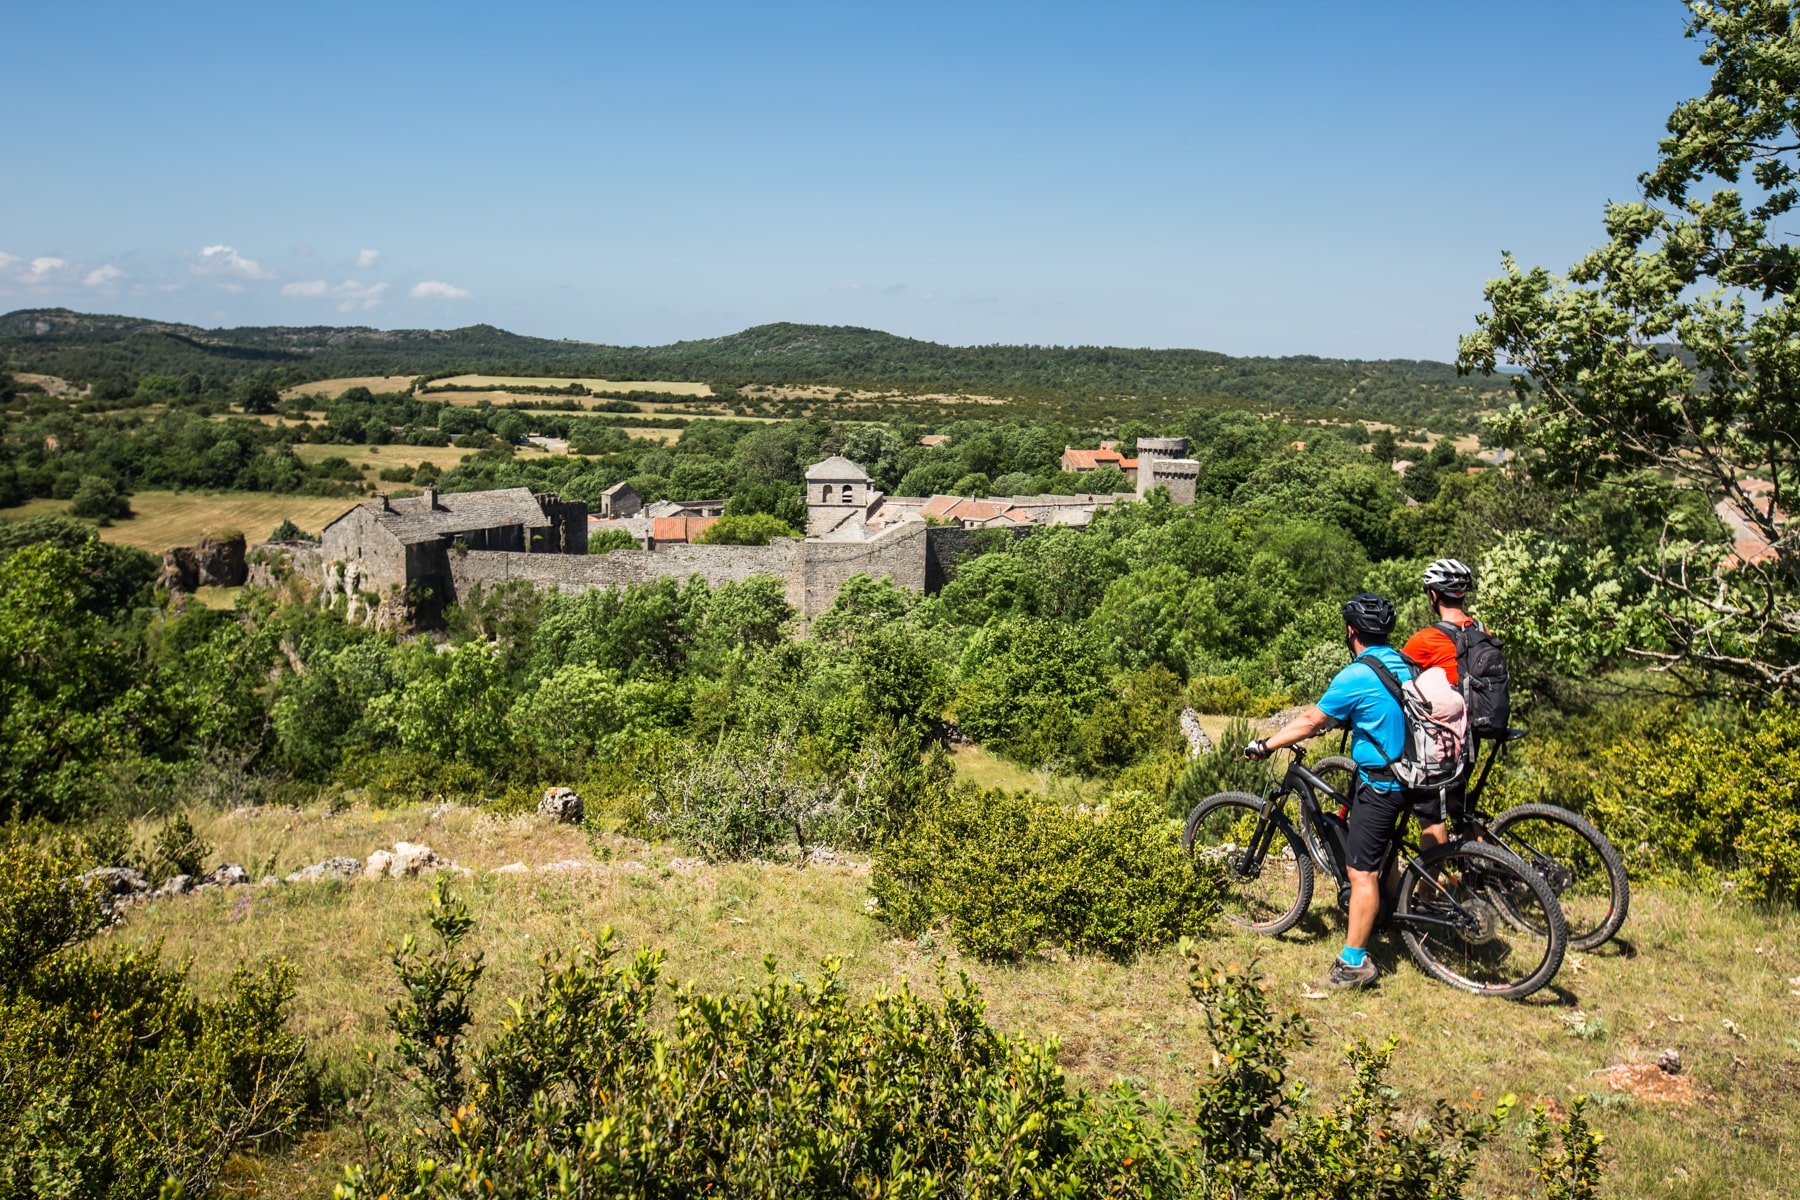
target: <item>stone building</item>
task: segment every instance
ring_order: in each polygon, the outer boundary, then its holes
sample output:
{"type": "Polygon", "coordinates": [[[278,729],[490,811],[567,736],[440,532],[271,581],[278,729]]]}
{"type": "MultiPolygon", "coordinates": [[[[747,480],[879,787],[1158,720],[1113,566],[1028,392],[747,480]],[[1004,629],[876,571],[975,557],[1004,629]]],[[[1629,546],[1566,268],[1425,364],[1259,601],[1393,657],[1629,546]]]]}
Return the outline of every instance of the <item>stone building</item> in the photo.
{"type": "Polygon", "coordinates": [[[594,515],[607,520],[625,519],[636,516],[643,506],[639,493],[627,482],[619,482],[601,492],[598,511],[594,515]]]}
{"type": "Polygon", "coordinates": [[[326,526],[320,537],[321,596],[327,602],[340,595],[348,598],[353,612],[362,606],[372,614],[403,621],[403,610],[434,607],[450,594],[449,558],[475,552],[504,551],[537,554],[586,555],[588,530],[585,505],[521,488],[440,495],[432,488],[413,498],[380,498],[355,506],[326,526]],[[383,605],[394,611],[378,614],[383,605]]]}
{"type": "Polygon", "coordinates": [[[1184,437],[1158,438],[1140,437],[1137,442],[1136,488],[1140,499],[1155,487],[1165,487],[1176,504],[1190,505],[1194,502],[1199,470],[1198,462],[1187,457],[1188,440],[1184,437]]]}
{"type": "Polygon", "coordinates": [[[848,526],[855,527],[864,525],[880,502],[882,494],[874,488],[870,477],[861,466],[844,457],[835,455],[809,467],[805,474],[805,491],[808,509],[807,536],[825,537],[848,526]]]}

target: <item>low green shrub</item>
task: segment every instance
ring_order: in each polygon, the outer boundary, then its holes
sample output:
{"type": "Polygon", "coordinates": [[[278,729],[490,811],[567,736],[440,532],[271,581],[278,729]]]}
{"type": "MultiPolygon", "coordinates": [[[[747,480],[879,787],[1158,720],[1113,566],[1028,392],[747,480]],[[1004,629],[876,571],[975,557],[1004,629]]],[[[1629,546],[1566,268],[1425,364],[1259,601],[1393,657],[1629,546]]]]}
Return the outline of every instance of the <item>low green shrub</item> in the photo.
{"type": "Polygon", "coordinates": [[[1489,806],[1493,812],[1527,801],[1558,804],[1588,815],[1618,848],[1635,878],[1678,885],[1713,876],[1728,881],[1747,897],[1792,903],[1800,900],[1800,713],[1789,707],[1739,712],[1718,720],[1667,704],[1634,715],[1629,728],[1592,745],[1570,735],[1533,737],[1499,778],[1489,806]]]}
{"type": "Polygon", "coordinates": [[[0,1200],[48,1196],[134,1200],[159,1194],[173,1180],[180,1195],[211,1195],[230,1153],[286,1137],[312,1101],[315,1083],[302,1041],[284,1028],[295,970],[279,961],[258,974],[239,969],[219,999],[200,999],[185,982],[185,970],[162,966],[157,949],[91,955],[73,949],[103,923],[99,897],[74,877],[82,858],[69,843],[28,844],[15,838],[0,846],[0,1200]]]}
{"type": "MultiPolygon", "coordinates": [[[[1006,1036],[986,1023],[981,997],[964,975],[929,1003],[904,984],[852,1003],[828,959],[815,982],[769,974],[755,989],[714,995],[689,986],[670,989],[673,1014],[657,1014],[662,953],[644,950],[621,962],[610,929],[584,955],[546,957],[536,984],[483,1046],[466,1056],[468,998],[480,964],[459,945],[470,929],[465,910],[439,891],[432,920],[440,944],[427,956],[412,950],[396,958],[409,994],[391,1018],[423,1115],[409,1134],[375,1139],[337,1192],[341,1200],[383,1197],[603,1196],[912,1197],[1129,1196],[1153,1200],[1273,1200],[1292,1197],[1463,1196],[1483,1148],[1509,1113],[1511,1095],[1489,1113],[1443,1103],[1402,1112],[1386,1079],[1395,1045],[1349,1047],[1352,1086],[1329,1105],[1289,1079],[1292,1053],[1313,1036],[1302,1016],[1277,1012],[1253,967],[1210,971],[1190,956],[1190,992],[1204,1014],[1214,1065],[1188,1109],[1176,1109],[1121,1082],[1101,1094],[1070,1084],[1056,1063],[1058,1043],[1006,1036]]],[[[1532,1142],[1553,1195],[1589,1196],[1569,1185],[1598,1178],[1597,1141],[1576,1110],[1555,1151],[1542,1113],[1535,1115],[1532,1142]]]]}
{"type": "Polygon", "coordinates": [[[185,813],[176,813],[165,820],[154,841],[147,862],[147,874],[152,884],[159,884],[177,875],[199,876],[214,848],[200,836],[185,813]]]}
{"type": "Polygon", "coordinates": [[[1251,728],[1245,719],[1238,717],[1228,723],[1214,749],[1191,760],[1170,793],[1167,807],[1170,816],[1184,819],[1203,800],[1219,792],[1238,791],[1261,795],[1268,781],[1267,767],[1244,758],[1242,751],[1252,738],[1251,728]]]}
{"type": "Polygon", "coordinates": [[[712,749],[697,749],[675,760],[641,799],[641,821],[651,835],[691,844],[710,860],[804,856],[809,846],[824,844],[847,846],[866,845],[883,817],[878,790],[870,786],[881,772],[880,750],[872,746],[864,751],[854,769],[841,779],[800,765],[793,731],[783,730],[764,737],[745,732],[722,737],[712,749]]]}
{"type": "Polygon", "coordinates": [[[872,887],[882,919],[904,934],[916,934],[943,919],[963,951],[985,959],[1015,959],[1048,944],[1124,958],[1199,930],[1211,905],[1211,887],[1180,851],[1178,827],[1144,793],[1116,793],[1109,807],[1091,813],[1033,793],[959,787],[933,789],[907,819],[876,842],[872,887]]]}

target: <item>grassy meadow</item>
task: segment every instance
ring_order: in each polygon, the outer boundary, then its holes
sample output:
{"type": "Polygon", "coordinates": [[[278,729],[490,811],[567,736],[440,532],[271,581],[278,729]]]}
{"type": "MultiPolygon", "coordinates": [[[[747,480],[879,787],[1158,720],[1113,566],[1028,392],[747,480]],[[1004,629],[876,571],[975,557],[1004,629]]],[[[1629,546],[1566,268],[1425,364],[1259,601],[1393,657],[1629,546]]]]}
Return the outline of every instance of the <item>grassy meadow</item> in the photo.
{"type": "MultiPolygon", "coordinates": [[[[1298,931],[1275,940],[1211,930],[1199,940],[1205,959],[1238,962],[1256,956],[1275,996],[1306,1014],[1318,1037],[1295,1064],[1298,1077],[1328,1092],[1347,1083],[1340,1051],[1354,1037],[1400,1040],[1392,1082],[1410,1105],[1508,1093],[1564,1110],[1574,1094],[1593,1093],[1614,1170],[1604,1194],[1616,1197],[1777,1197],[1788,1191],[1800,1131],[1800,918],[1685,890],[1639,893],[1620,941],[1569,961],[1553,987],[1520,1005],[1472,998],[1424,978],[1397,943],[1378,938],[1374,953],[1385,975],[1375,992],[1323,995],[1313,988],[1341,937],[1341,923],[1321,900],[1298,931]],[[1667,1046],[1680,1050],[1692,1100],[1657,1100],[1614,1091],[1595,1073],[1613,1064],[1650,1062],[1667,1046]]],[[[1089,1087],[1128,1075],[1178,1103],[1209,1068],[1201,1015],[1184,994],[1185,963],[1169,950],[1126,963],[1047,952],[1010,967],[960,959],[946,937],[899,940],[867,912],[867,865],[707,865],[677,849],[559,826],[533,814],[499,816],[460,806],[391,809],[268,809],[192,815],[219,860],[243,863],[253,874],[284,873],[335,854],[363,857],[398,840],[421,842],[476,873],[458,884],[479,923],[473,940],[489,967],[476,999],[477,1039],[493,1030],[509,997],[526,989],[543,954],[570,949],[609,924],[625,944],[665,947],[669,979],[719,989],[760,976],[765,953],[785,972],[811,973],[823,956],[842,957],[846,984],[859,996],[905,977],[929,992],[940,956],[981,985],[991,1020],[1006,1030],[1060,1038],[1064,1068],[1089,1087]],[[486,874],[513,862],[536,868],[528,874],[486,874]]],[[[388,947],[422,928],[430,883],[426,879],[240,889],[183,897],[136,910],[104,939],[120,946],[161,942],[170,958],[193,958],[193,979],[203,990],[221,986],[237,963],[285,955],[302,968],[293,1019],[319,1056],[354,1074],[369,1050],[389,1047],[384,1012],[399,994],[386,958],[388,947]]],[[[325,1196],[361,1140],[355,1120],[345,1114],[276,1155],[240,1158],[232,1171],[241,1195],[325,1196]]],[[[1529,1164],[1518,1115],[1487,1155],[1481,1191],[1491,1196],[1525,1193],[1529,1164]]],[[[372,1112],[392,1118],[391,1097],[378,1087],[372,1112]]]]}
{"type": "MultiPolygon", "coordinates": [[[[159,553],[171,547],[195,544],[204,533],[242,532],[252,544],[263,539],[286,518],[312,534],[357,502],[355,498],[310,497],[262,493],[163,492],[147,491],[130,496],[134,516],[98,530],[101,540],[159,553]]],[[[67,514],[68,500],[35,499],[4,512],[4,520],[22,520],[34,517],[67,514]]]]}

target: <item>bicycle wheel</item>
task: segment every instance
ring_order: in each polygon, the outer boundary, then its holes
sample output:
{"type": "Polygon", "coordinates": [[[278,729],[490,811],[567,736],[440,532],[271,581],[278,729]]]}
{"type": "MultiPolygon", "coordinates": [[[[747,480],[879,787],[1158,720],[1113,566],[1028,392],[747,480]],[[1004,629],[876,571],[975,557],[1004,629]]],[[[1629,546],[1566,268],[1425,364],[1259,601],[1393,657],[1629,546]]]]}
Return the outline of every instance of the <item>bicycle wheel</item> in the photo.
{"type": "Polygon", "coordinates": [[[1352,757],[1339,755],[1322,759],[1307,768],[1348,800],[1354,797],[1357,766],[1352,757]]]}
{"type": "Polygon", "coordinates": [[[1311,902],[1314,868],[1296,832],[1278,813],[1265,823],[1263,798],[1240,792],[1225,792],[1202,801],[1187,818],[1182,845],[1199,870],[1216,866],[1219,889],[1218,911],[1232,924],[1266,936],[1282,933],[1297,923],[1311,902]]]}
{"type": "Polygon", "coordinates": [[[1571,949],[1583,951],[1594,949],[1616,935],[1628,915],[1630,896],[1628,877],[1619,853],[1598,829],[1577,814],[1553,805],[1527,804],[1508,809],[1487,823],[1495,840],[1523,860],[1547,882],[1563,910],[1571,949]]]}
{"type": "Polygon", "coordinates": [[[1567,946],[1567,934],[1561,910],[1547,883],[1511,853],[1490,844],[1473,841],[1452,841],[1422,855],[1418,869],[1409,866],[1401,882],[1395,922],[1412,957],[1432,977],[1472,993],[1519,1000],[1546,986],[1560,968],[1567,946]],[[1400,917],[1423,916],[1452,923],[1444,926],[1410,926],[1400,917]]]}

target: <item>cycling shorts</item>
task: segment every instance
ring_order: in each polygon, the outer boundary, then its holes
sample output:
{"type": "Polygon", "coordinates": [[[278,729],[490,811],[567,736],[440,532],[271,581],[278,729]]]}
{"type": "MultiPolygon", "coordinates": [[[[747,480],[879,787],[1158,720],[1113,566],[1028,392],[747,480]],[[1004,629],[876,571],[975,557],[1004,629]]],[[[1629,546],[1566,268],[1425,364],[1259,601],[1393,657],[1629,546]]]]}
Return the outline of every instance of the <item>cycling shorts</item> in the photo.
{"type": "Polygon", "coordinates": [[[1346,863],[1352,869],[1371,872],[1381,870],[1393,845],[1396,832],[1401,821],[1413,808],[1414,798],[1403,790],[1379,791],[1359,779],[1349,815],[1346,848],[1346,863]]]}

